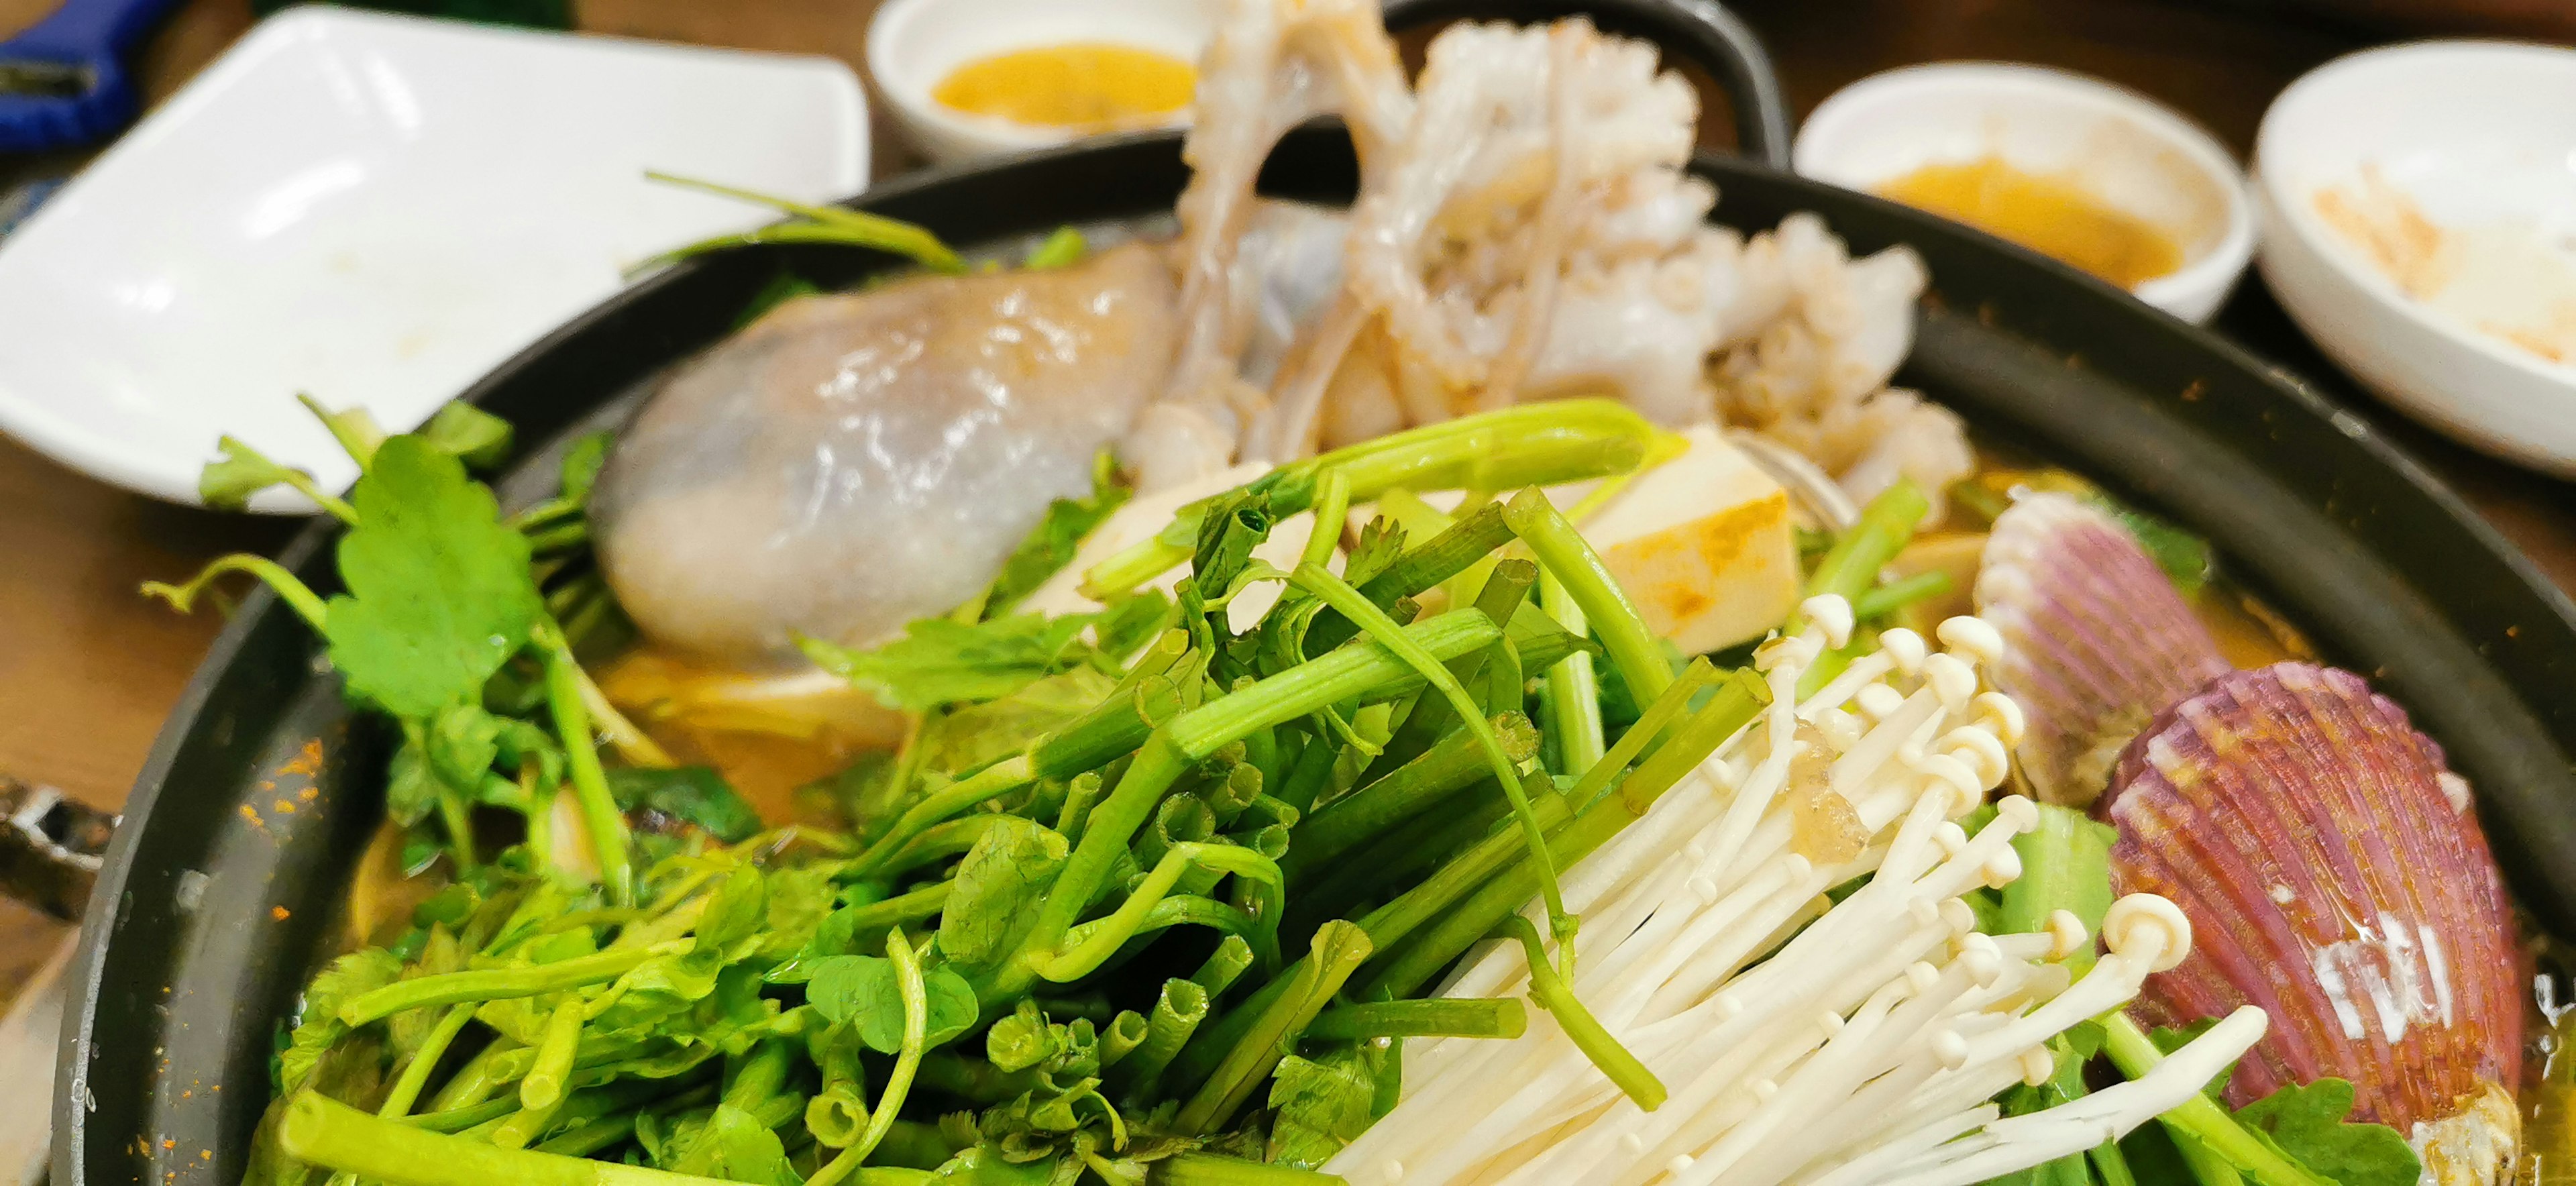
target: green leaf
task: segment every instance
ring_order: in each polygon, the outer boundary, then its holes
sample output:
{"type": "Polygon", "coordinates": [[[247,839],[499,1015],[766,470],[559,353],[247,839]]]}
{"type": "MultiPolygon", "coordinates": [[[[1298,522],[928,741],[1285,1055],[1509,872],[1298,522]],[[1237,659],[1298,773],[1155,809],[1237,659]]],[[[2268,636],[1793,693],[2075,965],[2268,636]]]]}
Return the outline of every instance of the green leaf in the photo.
{"type": "Polygon", "coordinates": [[[605,430],[584,436],[568,449],[561,465],[559,498],[585,508],[615,441],[615,434],[605,430]]]}
{"type": "Polygon", "coordinates": [[[1376,1079],[1361,1046],[1348,1046],[1311,1061],[1291,1054],[1281,1060],[1275,1072],[1267,1103],[1278,1112],[1271,1128],[1268,1160],[1306,1170],[1321,1166],[1371,1125],[1376,1079]]]}
{"type": "Polygon", "coordinates": [[[201,471],[199,485],[200,499],[210,508],[235,512],[245,510],[250,498],[261,491],[300,476],[299,472],[277,463],[234,437],[227,435],[217,441],[221,459],[207,464],[201,471]]]}
{"type": "Polygon", "coordinates": [[[341,1004],[349,998],[393,983],[402,973],[402,961],[386,950],[370,947],[338,958],[315,977],[304,993],[304,1003],[287,1048],[278,1056],[281,1096],[300,1087],[331,1048],[347,1036],[352,1028],[337,1017],[341,1004]]]}
{"type": "Polygon", "coordinates": [[[2088,500],[2123,524],[2143,549],[2185,597],[2195,596],[2207,583],[2214,571],[2213,551],[2207,541],[2166,520],[2129,507],[2098,492],[2088,500]]]}
{"type": "Polygon", "coordinates": [[[362,470],[371,463],[373,455],[385,438],[384,432],[367,409],[357,406],[333,412],[309,394],[298,394],[297,399],[318,418],[342,448],[362,470]]]}
{"type": "Polygon", "coordinates": [[[2236,1116],[2248,1129],[2269,1138],[2280,1150],[2319,1174],[2347,1186],[2411,1186],[2421,1177],[2421,1160],[2402,1135],[2389,1126],[2344,1122],[2355,1102],[2354,1085],[2343,1079],[2323,1078],[2305,1086],[2290,1085],[2237,1111],[2236,1116]]]}
{"type": "Polygon", "coordinates": [[[799,297],[821,293],[823,289],[793,272],[781,272],[775,276],[755,294],[734,323],[733,330],[738,331],[757,321],[787,302],[799,297]]]}
{"type": "Polygon", "coordinates": [[[433,448],[457,458],[470,469],[483,470],[494,468],[507,459],[514,439],[514,430],[509,422],[462,401],[453,401],[443,405],[416,434],[433,448]]]}
{"type": "Polygon", "coordinates": [[[491,491],[468,479],[460,462],[415,436],[389,438],[351,494],[360,520],[340,542],[337,561],[349,593],[332,598],[326,624],[330,655],[353,695],[406,719],[427,719],[452,702],[475,699],[500,665],[523,647],[545,610],[529,571],[529,547],[522,535],[502,525],[491,491]]]}
{"type": "Polygon", "coordinates": [[[1022,262],[1022,268],[1028,270],[1047,270],[1068,267],[1081,262],[1088,255],[1088,245],[1083,235],[1075,228],[1069,225],[1059,227],[1029,253],[1022,262]]]}
{"type": "MultiPolygon", "coordinates": [[[[2023,875],[2000,889],[1997,924],[2005,934],[2047,930],[2049,916],[2060,909],[2072,912],[2090,935],[2097,935],[2114,897],[2108,856],[2117,836],[2115,830],[2063,806],[2042,804],[2037,827],[2014,838],[2013,845],[2022,863],[2023,875]]],[[[2094,951],[2090,942],[2065,959],[2070,972],[2079,977],[2094,965],[2094,951]]]]}
{"type": "Polygon", "coordinates": [[[623,768],[606,771],[612,797],[622,811],[652,811],[700,828],[723,843],[737,843],[757,834],[763,826],[759,816],[716,770],[704,767],[623,768]]]}
{"type": "Polygon", "coordinates": [[[1084,498],[1054,498],[1037,527],[1024,539],[1005,562],[986,594],[984,617],[1000,615],[1038,588],[1073,559],[1083,539],[1130,497],[1133,491],[1118,483],[1115,461],[1105,448],[1095,455],[1091,493],[1084,498]]]}
{"type": "MultiPolygon", "coordinates": [[[[1344,581],[1355,586],[1363,585],[1393,565],[1404,553],[1407,532],[1400,524],[1384,515],[1371,519],[1362,529],[1357,545],[1348,555],[1343,574],[1344,581]]],[[[1317,530],[1339,530],[1337,524],[1317,524],[1317,530]]]]}
{"type": "Polygon", "coordinates": [[[1267,493],[1248,486],[1217,496],[1201,519],[1192,558],[1192,580],[1203,596],[1212,598],[1223,593],[1249,562],[1253,549],[1266,539],[1274,524],[1267,493]]]}
{"type": "Polygon", "coordinates": [[[687,1153],[669,1167],[673,1172],[767,1186],[802,1186],[803,1180],[791,1167],[780,1138],[751,1112],[727,1103],[719,1103],[690,1143],[687,1153]]]}
{"type": "Polygon", "coordinates": [[[1002,816],[1002,822],[985,830],[960,862],[935,942],[950,964],[972,972],[990,966],[1009,954],[1038,912],[1038,906],[1066,862],[1070,849],[1064,837],[1051,829],[1017,817],[1002,816]]]}
{"type": "Polygon", "coordinates": [[[405,727],[406,739],[391,759],[385,796],[387,816],[398,826],[409,827],[422,821],[435,809],[440,790],[445,785],[433,770],[427,753],[424,729],[414,723],[405,727]]]}
{"type": "Polygon", "coordinates": [[[970,625],[943,618],[922,619],[909,624],[906,636],[869,651],[852,649],[814,639],[800,639],[799,645],[816,664],[873,693],[887,707],[919,712],[947,703],[991,701],[1012,694],[1049,674],[1073,665],[1088,654],[1078,638],[1093,619],[1087,614],[1051,618],[1032,614],[1000,618],[970,625]]]}
{"type": "Polygon", "coordinates": [[[1055,1057],[1064,1044],[1064,1027],[1051,1025],[1032,1000],[1022,999],[1012,1013],[996,1021],[986,1034],[986,1057],[999,1070],[1008,1073],[1039,1065],[1055,1057]]]}
{"type": "Polygon", "coordinates": [[[1117,686],[1117,678],[1086,665],[1041,678],[1006,696],[939,716],[925,725],[921,739],[923,768],[958,775],[1022,752],[1027,746],[1099,706],[1117,686]]]}
{"type": "MultiPolygon", "coordinates": [[[[897,972],[891,960],[872,956],[839,956],[817,961],[806,987],[808,1003],[825,1019],[835,1024],[848,1023],[860,1041],[880,1053],[895,1053],[902,1048],[904,1019],[897,972]]],[[[928,1012],[925,1047],[934,1047],[950,1042],[975,1027],[979,1009],[971,986],[957,973],[941,967],[924,975],[928,1012]]]]}

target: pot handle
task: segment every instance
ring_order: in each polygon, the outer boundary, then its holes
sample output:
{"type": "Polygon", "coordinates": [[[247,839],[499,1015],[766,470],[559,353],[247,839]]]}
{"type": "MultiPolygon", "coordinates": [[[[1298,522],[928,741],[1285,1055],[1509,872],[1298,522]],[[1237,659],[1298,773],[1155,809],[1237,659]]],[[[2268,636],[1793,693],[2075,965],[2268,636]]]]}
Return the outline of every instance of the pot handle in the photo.
{"type": "Polygon", "coordinates": [[[1740,155],[1784,171],[1790,166],[1790,125],[1777,74],[1757,35],[1732,12],[1711,0],[1384,0],[1386,26],[1393,32],[1454,19],[1505,19],[1526,23],[1585,15],[1604,31],[1644,38],[1701,66],[1715,78],[1730,98],[1740,155]]]}
{"type": "Polygon", "coordinates": [[[0,896],[16,899],[61,920],[78,922],[99,872],[103,854],[118,818],[72,800],[54,788],[30,785],[0,774],[0,896]]]}

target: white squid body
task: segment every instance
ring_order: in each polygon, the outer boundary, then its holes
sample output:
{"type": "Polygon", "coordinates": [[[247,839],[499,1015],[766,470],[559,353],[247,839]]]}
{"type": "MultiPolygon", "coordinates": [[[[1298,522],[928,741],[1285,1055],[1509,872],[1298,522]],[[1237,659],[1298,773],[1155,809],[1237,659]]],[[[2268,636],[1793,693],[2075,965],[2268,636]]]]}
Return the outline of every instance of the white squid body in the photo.
{"type": "Polygon", "coordinates": [[[1088,493],[1095,452],[1124,433],[1159,383],[1175,329],[1169,274],[1151,247],[1118,247],[1070,270],[913,279],[866,292],[795,300],[676,371],[619,441],[594,500],[600,562],[626,611],[657,641],[703,657],[745,664],[790,653],[796,633],[848,644],[871,643],[974,597],[1056,498],[1088,493]]]}

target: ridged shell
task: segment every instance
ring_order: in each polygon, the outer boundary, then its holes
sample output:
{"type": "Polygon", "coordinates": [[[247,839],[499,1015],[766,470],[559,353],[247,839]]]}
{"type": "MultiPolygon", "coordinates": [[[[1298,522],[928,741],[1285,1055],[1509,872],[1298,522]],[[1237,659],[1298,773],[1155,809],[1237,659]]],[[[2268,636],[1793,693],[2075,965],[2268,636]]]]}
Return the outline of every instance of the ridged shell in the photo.
{"type": "Polygon", "coordinates": [[[2468,785],[2447,770],[2440,747],[2413,729],[2404,711],[2349,672],[2296,662],[2223,675],[2158,717],[2121,755],[2104,809],[2121,833],[2111,856],[2117,891],[2161,893],[2182,907],[2193,924],[2193,950],[2178,968],[2151,978],[2140,1000],[2141,1022],[2176,1026],[2254,1002],[2271,1013],[2273,1028],[2235,1071],[2228,1094],[2238,1104],[2327,1075],[2356,1084],[2358,1117],[2414,1132],[2414,1124],[2459,1114],[2483,1094],[2483,1084],[2519,1084],[2522,1018],[2512,922],[2497,866],[2468,801],[2468,785]]]}
{"type": "Polygon", "coordinates": [[[2098,509],[2063,493],[2027,493],[1997,518],[1976,580],[1977,611],[2004,635],[2005,657],[1991,669],[1993,682],[2021,706],[2029,724],[2017,751],[2023,773],[2042,800],[2082,806],[2101,794],[2120,749],[2159,712],[2229,668],[2215,643],[2167,578],[2120,523],[2098,509]]]}

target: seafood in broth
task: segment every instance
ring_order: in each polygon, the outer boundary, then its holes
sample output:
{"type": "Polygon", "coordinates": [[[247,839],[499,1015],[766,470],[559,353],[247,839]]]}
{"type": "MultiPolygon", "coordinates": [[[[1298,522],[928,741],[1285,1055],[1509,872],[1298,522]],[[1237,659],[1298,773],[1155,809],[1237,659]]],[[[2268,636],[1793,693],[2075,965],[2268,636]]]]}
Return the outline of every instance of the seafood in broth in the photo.
{"type": "MultiPolygon", "coordinates": [[[[507,431],[459,408],[423,432],[377,440],[332,417],[365,472],[347,502],[338,597],[243,558],[323,635],[354,699],[398,736],[374,867],[418,879],[364,913],[285,1028],[253,1176],[264,1184],[1217,1183],[1761,1186],[2392,1186],[2510,1182],[2524,1137],[2567,1128],[2524,1083],[2516,926],[2467,788],[2401,709],[2356,674],[2220,646],[2201,616],[2225,582],[2202,544],[2065,476],[1984,468],[1959,417],[1892,382],[1910,347],[1925,267],[1902,245],[1859,257],[1811,214],[1749,232],[1708,223],[1716,192],[1688,170],[1697,100],[1651,49],[1578,21],[1449,28],[1410,79],[1368,0],[1225,0],[1196,101],[1176,236],[1095,249],[1067,229],[1016,264],[974,269],[924,228],[823,208],[764,236],[908,251],[923,268],[789,300],[665,375],[623,433],[575,448],[558,496],[505,515],[475,478],[507,431]],[[1286,131],[1325,114],[1349,128],[1361,181],[1347,211],[1260,199],[1253,182],[1286,131]]],[[[293,480],[235,447],[208,488],[293,480]]]]}

